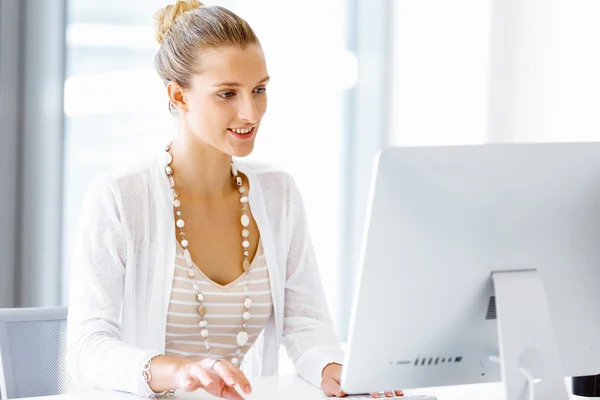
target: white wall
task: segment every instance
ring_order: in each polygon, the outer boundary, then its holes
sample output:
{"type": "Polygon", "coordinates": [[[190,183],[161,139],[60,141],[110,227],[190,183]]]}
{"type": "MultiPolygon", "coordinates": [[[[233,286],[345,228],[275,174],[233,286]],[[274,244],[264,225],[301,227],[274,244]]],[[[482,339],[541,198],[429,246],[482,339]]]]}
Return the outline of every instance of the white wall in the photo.
{"type": "Polygon", "coordinates": [[[600,34],[600,3],[596,0],[459,0],[451,2],[440,0],[399,0],[394,2],[393,72],[390,84],[392,111],[390,115],[390,142],[395,145],[442,145],[478,143],[489,141],[600,141],[600,52],[597,47],[600,34]]]}
{"type": "Polygon", "coordinates": [[[480,143],[486,139],[488,85],[491,21],[491,0],[398,0],[393,2],[393,26],[392,61],[390,89],[391,104],[390,123],[390,143],[394,145],[442,145],[480,143]]]}
{"type": "Polygon", "coordinates": [[[513,141],[600,141],[600,53],[597,48],[600,35],[600,2],[592,0],[531,0],[527,1],[509,0],[497,4],[494,31],[494,54],[492,73],[491,109],[492,113],[490,131],[495,138],[513,141]]]}

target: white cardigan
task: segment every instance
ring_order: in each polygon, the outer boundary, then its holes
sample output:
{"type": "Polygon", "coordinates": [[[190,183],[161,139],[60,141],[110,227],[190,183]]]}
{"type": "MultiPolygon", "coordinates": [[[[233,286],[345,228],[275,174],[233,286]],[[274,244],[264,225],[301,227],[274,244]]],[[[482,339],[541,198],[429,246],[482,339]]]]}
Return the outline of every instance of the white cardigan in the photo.
{"type": "MultiPolygon", "coordinates": [[[[90,184],[83,202],[71,272],[68,326],[68,366],[76,386],[117,390],[141,395],[144,385],[141,374],[144,363],[152,356],[165,351],[166,319],[176,256],[175,225],[172,209],[173,199],[164,169],[164,151],[137,167],[96,177],[90,184]]],[[[280,345],[285,346],[298,374],[319,388],[322,369],[330,362],[342,363],[343,357],[339,340],[332,325],[308,229],[304,206],[294,181],[288,174],[263,164],[236,161],[237,168],[247,176],[250,184],[249,203],[260,232],[269,270],[274,311],[264,330],[247,355],[244,364],[244,372],[251,377],[277,375],[280,345]]]]}

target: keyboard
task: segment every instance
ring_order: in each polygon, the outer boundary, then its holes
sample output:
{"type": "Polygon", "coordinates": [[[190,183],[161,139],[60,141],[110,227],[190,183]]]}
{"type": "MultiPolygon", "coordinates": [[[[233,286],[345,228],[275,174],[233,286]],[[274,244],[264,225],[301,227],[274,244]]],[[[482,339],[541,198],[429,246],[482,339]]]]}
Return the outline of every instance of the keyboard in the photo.
{"type": "MultiPolygon", "coordinates": [[[[428,395],[420,395],[402,396],[398,396],[394,395],[393,397],[386,397],[380,394],[380,397],[376,400],[391,399],[420,400],[437,400],[437,397],[428,395]]],[[[374,400],[370,395],[348,395],[347,398],[351,400],[365,400],[367,399],[374,400]]]]}

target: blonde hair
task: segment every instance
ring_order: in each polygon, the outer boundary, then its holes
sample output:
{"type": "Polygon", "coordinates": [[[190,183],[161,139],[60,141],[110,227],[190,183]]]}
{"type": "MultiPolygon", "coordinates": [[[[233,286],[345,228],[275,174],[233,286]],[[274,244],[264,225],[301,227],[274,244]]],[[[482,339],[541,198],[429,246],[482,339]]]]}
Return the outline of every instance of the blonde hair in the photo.
{"type": "MultiPolygon", "coordinates": [[[[176,4],[167,6],[157,11],[154,16],[156,31],[156,40],[161,45],[155,57],[154,64],[158,74],[166,85],[170,82],[176,82],[183,88],[190,88],[192,76],[200,71],[198,56],[203,50],[227,47],[237,47],[244,49],[250,45],[261,45],[254,32],[246,21],[224,7],[216,6],[204,6],[199,0],[179,0],[176,4]]],[[[172,113],[176,111],[171,102],[169,102],[169,109],[172,113]]]]}

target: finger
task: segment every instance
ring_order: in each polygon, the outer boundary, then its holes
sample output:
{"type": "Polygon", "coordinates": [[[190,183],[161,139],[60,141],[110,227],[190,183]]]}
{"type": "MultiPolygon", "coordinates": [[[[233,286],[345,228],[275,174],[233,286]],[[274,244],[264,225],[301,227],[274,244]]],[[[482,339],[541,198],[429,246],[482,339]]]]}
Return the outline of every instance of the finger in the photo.
{"type": "Polygon", "coordinates": [[[195,377],[191,376],[186,376],[180,381],[180,385],[179,385],[181,389],[187,392],[191,392],[197,390],[199,385],[200,387],[200,382],[195,377]]]}
{"type": "Polygon", "coordinates": [[[230,361],[226,360],[224,360],[225,363],[228,367],[234,374],[236,380],[242,389],[246,394],[250,394],[251,392],[251,387],[250,383],[245,375],[238,366],[233,365],[230,361]]]}
{"type": "Polygon", "coordinates": [[[214,365],[214,371],[222,377],[227,385],[231,387],[236,386],[234,385],[239,384],[245,394],[251,394],[251,387],[249,382],[246,377],[239,369],[228,361],[224,359],[214,365]]]}
{"type": "Polygon", "coordinates": [[[227,386],[231,386],[235,385],[235,379],[233,378],[233,374],[225,364],[225,360],[215,360],[206,358],[200,362],[200,368],[204,370],[206,374],[210,374],[212,376],[218,378],[216,379],[224,381],[227,386]]]}
{"type": "Polygon", "coordinates": [[[328,396],[333,397],[343,397],[347,395],[342,391],[340,386],[338,382],[334,379],[330,377],[323,380],[321,385],[323,390],[328,396]]]}
{"type": "Polygon", "coordinates": [[[217,375],[212,373],[198,364],[195,364],[190,367],[189,373],[198,380],[200,384],[200,388],[207,388],[212,387],[222,379],[217,375]]]}
{"type": "Polygon", "coordinates": [[[394,395],[394,393],[392,392],[385,392],[384,395],[385,393],[385,397],[393,397],[394,395]]]}
{"type": "Polygon", "coordinates": [[[334,380],[333,387],[335,392],[335,396],[340,397],[345,397],[347,394],[342,390],[340,385],[339,382],[338,382],[334,380]]]}
{"type": "Polygon", "coordinates": [[[335,389],[333,386],[331,381],[329,380],[323,380],[321,383],[321,387],[323,392],[329,397],[331,397],[335,396],[335,389]]]}
{"type": "Polygon", "coordinates": [[[404,394],[402,390],[398,390],[393,393],[397,394],[395,395],[400,397],[404,396],[404,394]]]}
{"type": "Polygon", "coordinates": [[[347,395],[339,388],[332,387],[331,390],[331,397],[337,397],[339,398],[344,397],[347,395]]]}
{"type": "Polygon", "coordinates": [[[329,387],[328,388],[322,380],[321,384],[321,388],[323,392],[327,397],[331,397],[331,391],[329,387]]]}
{"type": "Polygon", "coordinates": [[[237,384],[239,385],[244,393],[249,394],[251,393],[251,387],[250,383],[247,378],[239,368],[231,363],[231,362],[227,360],[223,360],[223,363],[232,374],[235,381],[234,385],[237,384]]]}
{"type": "Polygon", "coordinates": [[[379,398],[380,397],[379,393],[375,392],[377,393],[371,393],[371,397],[375,398],[379,398]]]}
{"type": "Polygon", "coordinates": [[[196,382],[189,386],[185,391],[188,392],[193,392],[202,388],[203,386],[200,382],[196,380],[196,382]]]}
{"type": "Polygon", "coordinates": [[[225,386],[221,394],[221,397],[228,400],[244,400],[242,396],[237,392],[235,388],[227,386],[225,386]]]}
{"type": "Polygon", "coordinates": [[[347,395],[342,391],[340,383],[334,376],[332,376],[326,379],[329,383],[329,385],[333,390],[333,394],[338,397],[344,397],[347,395]]]}

